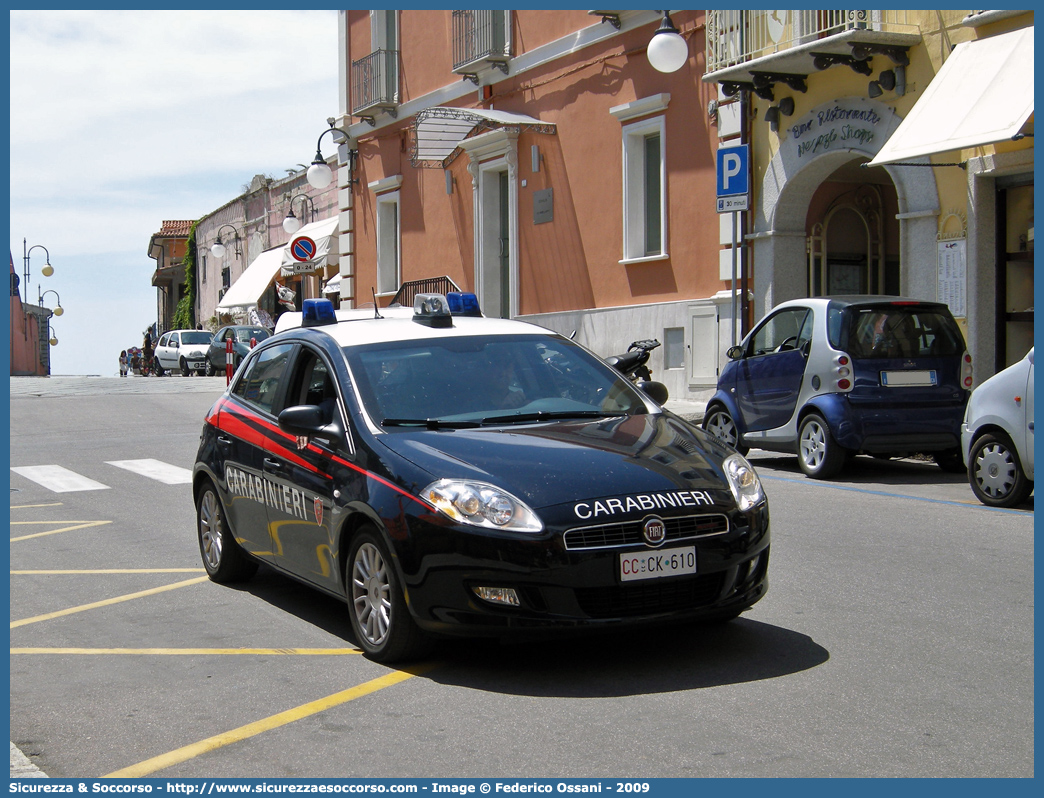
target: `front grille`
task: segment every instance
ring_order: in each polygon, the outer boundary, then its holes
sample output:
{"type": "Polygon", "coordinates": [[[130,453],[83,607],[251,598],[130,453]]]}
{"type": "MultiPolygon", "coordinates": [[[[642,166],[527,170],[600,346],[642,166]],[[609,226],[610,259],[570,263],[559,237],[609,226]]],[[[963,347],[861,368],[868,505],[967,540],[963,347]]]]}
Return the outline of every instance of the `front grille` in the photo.
{"type": "MultiPolygon", "coordinates": [[[[568,530],[564,535],[565,546],[567,550],[579,550],[622,547],[645,544],[642,532],[644,524],[644,520],[592,526],[568,530]]],[[[729,520],[725,514],[705,514],[694,516],[662,519],[666,528],[666,543],[729,532],[729,520]]]]}
{"type": "Polygon", "coordinates": [[[617,618],[641,616],[696,608],[713,603],[723,590],[725,572],[690,578],[653,581],[648,584],[577,589],[575,593],[578,604],[586,615],[592,618],[617,618]]]}

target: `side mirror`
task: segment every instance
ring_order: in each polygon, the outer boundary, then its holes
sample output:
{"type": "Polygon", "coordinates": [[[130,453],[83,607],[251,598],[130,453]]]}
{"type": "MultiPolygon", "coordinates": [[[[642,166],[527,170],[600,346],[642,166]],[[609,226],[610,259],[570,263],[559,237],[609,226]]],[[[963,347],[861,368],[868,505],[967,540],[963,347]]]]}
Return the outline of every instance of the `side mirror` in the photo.
{"type": "Polygon", "coordinates": [[[301,438],[314,438],[330,443],[339,440],[342,436],[340,425],[336,420],[330,423],[325,422],[323,409],[316,405],[299,405],[284,409],[278,416],[278,424],[281,430],[301,438]]]}
{"type": "Polygon", "coordinates": [[[744,351],[742,346],[737,345],[730,347],[727,351],[727,356],[732,360],[738,360],[743,358],[744,351]]]}
{"type": "Polygon", "coordinates": [[[659,404],[662,405],[668,401],[669,395],[667,387],[662,383],[655,381],[647,381],[643,380],[636,383],[637,387],[648,395],[652,399],[659,404]]]}

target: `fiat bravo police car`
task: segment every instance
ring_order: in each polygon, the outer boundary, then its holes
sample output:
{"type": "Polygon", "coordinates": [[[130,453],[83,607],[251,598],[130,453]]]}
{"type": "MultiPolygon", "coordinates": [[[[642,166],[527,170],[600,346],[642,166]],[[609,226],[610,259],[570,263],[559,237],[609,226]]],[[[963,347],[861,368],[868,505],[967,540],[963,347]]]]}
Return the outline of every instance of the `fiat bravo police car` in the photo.
{"type": "Polygon", "coordinates": [[[766,595],[770,511],[758,474],[737,451],[659,406],[601,359],[569,339],[528,323],[483,317],[474,294],[418,295],[415,307],[336,311],[328,300],[306,300],[303,312],[283,314],[273,337],[257,344],[205,418],[193,476],[199,549],[209,577],[220,584],[249,578],[260,563],[347,602],[353,635],[363,652],[379,662],[416,658],[439,636],[516,634],[682,621],[720,621],[734,618],[766,595]]]}

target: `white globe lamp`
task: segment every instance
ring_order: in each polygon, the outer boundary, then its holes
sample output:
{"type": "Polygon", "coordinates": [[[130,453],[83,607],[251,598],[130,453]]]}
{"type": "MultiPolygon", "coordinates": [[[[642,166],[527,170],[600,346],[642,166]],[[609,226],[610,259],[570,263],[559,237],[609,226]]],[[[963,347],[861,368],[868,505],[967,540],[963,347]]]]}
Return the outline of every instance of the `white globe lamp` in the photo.
{"type": "Polygon", "coordinates": [[[659,71],[665,73],[673,73],[680,69],[688,59],[688,43],[680,34],[668,15],[664,14],[660,27],[654,34],[647,48],[647,54],[650,64],[659,71]]]}

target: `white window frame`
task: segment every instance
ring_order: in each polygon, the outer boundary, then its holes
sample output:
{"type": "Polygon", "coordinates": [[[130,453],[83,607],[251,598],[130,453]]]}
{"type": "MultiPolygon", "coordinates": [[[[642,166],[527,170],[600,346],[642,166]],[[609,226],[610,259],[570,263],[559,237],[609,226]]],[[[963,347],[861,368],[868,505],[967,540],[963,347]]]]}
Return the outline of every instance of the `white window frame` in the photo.
{"type": "Polygon", "coordinates": [[[667,215],[667,178],[666,157],[667,147],[665,115],[670,95],[663,93],[612,108],[609,112],[622,123],[623,247],[623,256],[620,263],[627,264],[665,260],[669,257],[667,215]],[[646,168],[645,159],[645,141],[652,134],[660,137],[660,176],[659,197],[646,198],[645,183],[646,168]],[[646,253],[646,203],[651,200],[660,202],[660,253],[646,253]]]}
{"type": "Polygon", "coordinates": [[[487,283],[486,272],[499,262],[499,175],[505,171],[508,176],[508,282],[509,318],[519,316],[519,254],[517,140],[519,134],[502,128],[483,133],[461,142],[460,146],[469,157],[468,171],[472,178],[475,226],[474,243],[474,268],[476,292],[482,301],[486,297],[487,283]]]}
{"type": "Polygon", "coordinates": [[[375,194],[376,242],[376,292],[378,296],[393,296],[401,284],[401,195],[399,190],[403,179],[400,174],[368,184],[368,188],[375,194]]]}

